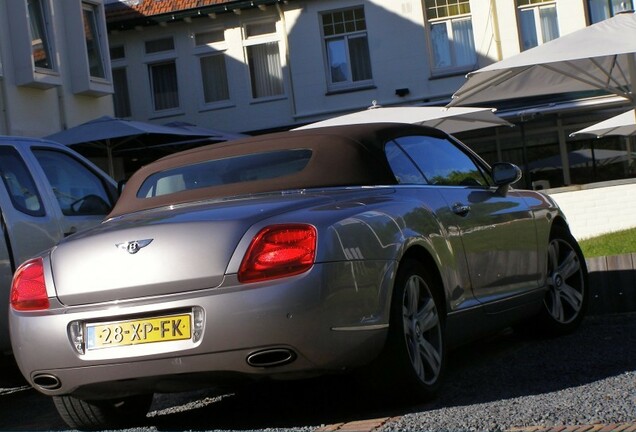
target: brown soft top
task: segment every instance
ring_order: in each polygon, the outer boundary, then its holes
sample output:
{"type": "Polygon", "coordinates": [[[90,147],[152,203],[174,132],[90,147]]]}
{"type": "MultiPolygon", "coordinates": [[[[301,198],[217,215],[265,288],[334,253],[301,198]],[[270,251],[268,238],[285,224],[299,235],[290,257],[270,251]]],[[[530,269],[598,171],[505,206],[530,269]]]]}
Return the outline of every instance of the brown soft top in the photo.
{"type": "Polygon", "coordinates": [[[416,135],[446,136],[443,132],[423,126],[389,123],[369,124],[328,127],[276,133],[251,137],[219,144],[214,144],[177,153],[163,158],[141,168],[128,181],[109,218],[133,212],[170,205],[231,196],[287,190],[343,186],[396,185],[396,180],[386,159],[383,146],[386,142],[399,136],[416,135]],[[312,156],[305,168],[296,173],[276,178],[191,189],[153,197],[138,197],[137,193],[146,179],[153,174],[179,167],[212,160],[285,149],[308,149],[312,151],[312,156]]]}

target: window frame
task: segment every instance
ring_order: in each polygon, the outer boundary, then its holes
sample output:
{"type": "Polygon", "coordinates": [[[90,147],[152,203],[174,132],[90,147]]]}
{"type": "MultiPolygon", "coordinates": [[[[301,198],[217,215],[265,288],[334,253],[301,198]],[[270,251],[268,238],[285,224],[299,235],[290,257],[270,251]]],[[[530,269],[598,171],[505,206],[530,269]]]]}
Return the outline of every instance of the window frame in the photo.
{"type": "MultiPolygon", "coordinates": [[[[609,16],[596,21],[593,20],[592,13],[592,8],[590,4],[592,0],[586,0],[585,5],[587,14],[588,24],[591,25],[605,20],[615,16],[618,13],[622,13],[626,11],[620,11],[616,12],[614,9],[614,5],[612,0],[602,0],[609,9],[609,16]]],[[[634,10],[634,0],[627,0],[631,3],[631,7],[626,10],[634,10]]]]}
{"type": "Polygon", "coordinates": [[[196,32],[192,37],[194,58],[194,68],[197,72],[199,80],[200,91],[198,92],[200,96],[199,101],[200,110],[224,108],[232,105],[232,94],[230,86],[230,74],[228,73],[227,52],[228,47],[225,37],[225,29],[222,27],[208,27],[196,32]],[[223,58],[223,66],[225,73],[225,91],[227,95],[227,99],[222,99],[210,101],[206,101],[206,87],[204,81],[202,60],[205,58],[218,56],[223,58]],[[198,45],[196,40],[198,35],[216,32],[221,32],[223,35],[222,40],[199,44],[198,45]]]}
{"type": "Polygon", "coordinates": [[[175,39],[174,35],[165,35],[161,37],[150,38],[143,41],[144,51],[144,64],[146,64],[150,107],[149,107],[155,118],[180,114],[183,112],[182,98],[179,80],[179,63],[176,51],[175,39]],[[161,109],[157,109],[157,100],[154,85],[153,72],[153,68],[173,63],[175,72],[176,96],[177,106],[161,109]],[[173,38],[173,48],[159,51],[154,51],[150,53],[146,52],[146,44],[149,42],[163,40],[161,39],[173,38]]]}
{"type": "Polygon", "coordinates": [[[557,11],[557,0],[540,0],[540,2],[528,4],[529,5],[519,5],[518,0],[515,0],[518,27],[519,47],[521,51],[524,51],[543,44],[550,41],[545,39],[545,35],[543,33],[543,28],[541,24],[541,10],[550,9],[554,9],[556,21],[557,30],[559,34],[555,37],[559,37],[560,33],[557,11]],[[521,17],[521,13],[531,11],[532,11],[534,20],[534,27],[537,45],[527,47],[524,45],[523,34],[523,29],[521,17]]]}
{"type": "Polygon", "coordinates": [[[271,19],[261,20],[253,20],[244,22],[241,27],[244,61],[247,68],[247,78],[250,85],[250,96],[253,102],[263,102],[282,99],[287,97],[285,78],[284,69],[285,71],[285,57],[282,52],[280,31],[278,21],[271,19]],[[249,60],[249,48],[260,45],[270,44],[275,43],[277,47],[278,58],[280,67],[281,89],[280,93],[272,95],[259,96],[255,95],[255,83],[252,77],[252,66],[249,60]],[[248,36],[248,27],[252,25],[261,25],[263,24],[274,24],[275,28],[275,32],[248,36]]]}
{"type": "Polygon", "coordinates": [[[129,90],[130,89],[128,75],[128,63],[126,55],[126,45],[122,43],[120,44],[115,44],[109,47],[109,54],[111,58],[111,73],[113,84],[113,103],[116,117],[126,118],[132,116],[132,102],[129,90]],[[124,104],[127,108],[127,115],[122,115],[126,113],[118,112],[117,108],[119,104],[117,99],[124,96],[117,91],[116,79],[116,75],[115,71],[117,71],[121,69],[124,73],[125,83],[125,99],[124,104]],[[114,54],[119,52],[121,50],[121,56],[115,55],[114,54]]]}
{"type": "Polygon", "coordinates": [[[53,5],[52,0],[36,0],[41,6],[53,67],[52,69],[36,67],[33,55],[32,42],[31,23],[27,0],[6,1],[6,8],[10,41],[12,48],[13,60],[12,64],[14,77],[16,85],[41,89],[48,89],[62,85],[62,81],[56,60],[58,55],[57,36],[56,30],[52,24],[53,14],[53,5]]]}
{"type": "MultiPolygon", "coordinates": [[[[20,205],[16,200],[16,196],[12,192],[12,188],[9,184],[6,176],[0,168],[0,175],[3,186],[11,202],[13,209],[23,214],[33,217],[42,217],[46,216],[47,212],[41,192],[29,167],[23,156],[14,146],[8,145],[0,145],[0,153],[4,153],[3,156],[9,154],[16,159],[13,168],[19,167],[20,172],[24,176],[23,180],[27,180],[28,186],[33,195],[36,199],[38,204],[38,209],[34,210],[29,209],[25,206],[20,205]]],[[[25,188],[23,183],[19,183],[20,189],[24,190],[25,188]]]]}
{"type": "Polygon", "coordinates": [[[29,35],[31,40],[32,48],[31,55],[33,59],[34,69],[37,71],[47,73],[58,71],[52,34],[53,34],[53,27],[50,21],[51,17],[50,6],[43,0],[26,0],[29,26],[29,35]],[[34,35],[31,29],[34,25],[38,27],[38,31],[44,34],[44,40],[41,34],[39,39],[43,46],[43,50],[46,54],[48,60],[51,64],[51,67],[45,67],[37,66],[33,46],[35,39],[34,35]],[[33,19],[35,19],[32,15],[29,6],[31,2],[36,3],[42,22],[33,23],[33,19]]]}
{"type": "MultiPolygon", "coordinates": [[[[52,181],[42,163],[41,157],[43,154],[54,155],[59,160],[60,157],[66,159],[65,164],[71,164],[84,170],[84,173],[90,175],[92,178],[93,185],[97,185],[101,188],[101,192],[98,196],[103,199],[105,203],[109,205],[110,210],[100,213],[80,213],[70,214],[65,212],[61,202],[56,194],[55,201],[58,206],[61,213],[64,217],[76,217],[97,216],[104,217],[111,211],[116,201],[116,191],[113,186],[107,183],[101,175],[81,160],[70,153],[53,148],[47,147],[35,146],[31,148],[31,152],[47,181],[48,185],[54,194],[54,182],[52,181]]],[[[74,178],[73,183],[85,188],[87,183],[77,181],[74,178]]]]}
{"type": "Polygon", "coordinates": [[[104,38],[104,29],[100,27],[99,16],[99,4],[93,3],[89,1],[83,0],[81,4],[84,33],[84,38],[86,46],[85,53],[87,54],[89,75],[91,79],[97,79],[106,80],[108,77],[107,68],[106,53],[108,50],[108,44],[103,44],[104,38]],[[100,70],[101,75],[93,74],[92,58],[98,61],[97,66],[100,70]],[[90,43],[90,36],[94,37],[92,49],[90,43]]]}
{"type": "Polygon", "coordinates": [[[95,0],[68,0],[63,2],[56,2],[56,7],[60,8],[64,18],[64,30],[66,34],[65,50],[73,55],[67,55],[69,67],[65,69],[71,78],[73,93],[83,95],[95,97],[111,96],[113,92],[110,58],[106,27],[105,12],[103,3],[95,0]],[[88,45],[86,41],[85,10],[92,11],[92,22],[95,27],[94,41],[102,67],[104,76],[92,76],[88,45]]]}
{"type": "Polygon", "coordinates": [[[424,3],[424,11],[426,23],[426,27],[427,41],[429,49],[429,55],[431,67],[431,73],[432,77],[462,74],[474,70],[478,65],[478,57],[475,45],[474,31],[473,26],[472,11],[464,12],[458,11],[459,13],[452,15],[438,16],[429,18],[429,11],[424,3]],[[472,63],[462,64],[458,64],[456,44],[454,37],[453,24],[460,21],[469,21],[471,29],[470,34],[472,49],[472,63]],[[446,27],[447,42],[449,46],[449,54],[451,66],[436,66],[436,50],[433,41],[433,27],[443,23],[446,27]]]}
{"type": "Polygon", "coordinates": [[[364,4],[349,7],[322,11],[318,14],[324,65],[327,88],[329,92],[336,92],[346,90],[366,89],[370,87],[374,86],[373,72],[373,68],[369,46],[369,33],[364,4]],[[364,17],[364,30],[345,31],[341,33],[330,35],[325,35],[324,24],[324,18],[326,15],[358,10],[362,10],[364,17]],[[364,37],[366,40],[366,55],[369,66],[369,72],[371,77],[367,79],[354,80],[351,66],[352,62],[351,58],[349,41],[355,39],[364,37]],[[328,41],[342,39],[344,42],[344,47],[347,69],[347,79],[342,81],[334,81],[331,66],[331,59],[329,53],[328,41]]]}

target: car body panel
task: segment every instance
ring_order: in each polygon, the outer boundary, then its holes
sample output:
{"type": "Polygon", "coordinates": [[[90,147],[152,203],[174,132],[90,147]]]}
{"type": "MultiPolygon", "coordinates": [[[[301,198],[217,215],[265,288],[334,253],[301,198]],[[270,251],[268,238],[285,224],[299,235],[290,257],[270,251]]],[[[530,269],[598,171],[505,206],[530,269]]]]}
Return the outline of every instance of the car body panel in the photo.
{"type": "MultiPolygon", "coordinates": [[[[510,190],[489,181],[487,163],[447,135],[428,128],[399,125],[366,125],[275,134],[187,152],[151,164],[134,175],[109,218],[96,228],[74,235],[42,255],[50,308],[37,311],[10,310],[12,341],[17,363],[28,381],[45,394],[94,398],[175,389],[188,382],[213,383],[236,378],[285,378],[339,372],[370,363],[382,351],[389,331],[392,297],[400,267],[405,261],[425,264],[439,290],[442,319],[447,325],[447,339],[449,346],[528,317],[538,311],[546,290],[547,250],[552,222],[565,219],[554,202],[537,192],[510,190]],[[220,161],[270,150],[283,151],[288,147],[317,155],[296,172],[286,164],[280,177],[271,177],[272,166],[263,167],[269,176],[261,182],[251,170],[246,182],[232,182],[226,191],[221,185],[169,190],[165,195],[140,194],[146,179],[167,175],[179,185],[180,170],[217,157],[220,161]],[[484,184],[439,185],[426,180],[423,172],[412,182],[401,182],[397,174],[387,179],[386,170],[393,167],[383,148],[398,138],[417,136],[439,139],[461,152],[484,184]],[[240,281],[240,267],[253,240],[264,227],[311,225],[317,237],[311,265],[296,272],[247,283],[240,281]],[[94,325],[102,325],[103,336],[110,341],[110,328],[128,332],[122,323],[134,322],[137,327],[173,314],[191,322],[191,338],[149,343],[137,341],[121,346],[93,349],[94,325]],[[259,354],[285,352],[289,356],[274,364],[259,365],[250,360],[259,354]],[[351,163],[352,173],[324,171],[335,157],[341,170],[351,163]],[[348,149],[340,153],[339,142],[348,149]],[[55,380],[56,386],[41,385],[55,380]]],[[[404,153],[400,167],[408,170],[411,159],[404,153]]]]}
{"type": "MultiPolygon", "coordinates": [[[[94,177],[100,184],[104,194],[108,194],[112,205],[116,198],[116,183],[92,163],[71,149],[58,143],[35,138],[0,136],[0,148],[3,152],[11,151],[16,160],[2,170],[4,178],[0,183],[0,212],[2,216],[3,237],[0,241],[0,310],[8,310],[8,295],[13,273],[20,263],[60,242],[64,237],[92,227],[100,223],[108,211],[99,214],[64,214],[58,201],[59,191],[54,189],[43,167],[41,158],[36,157],[35,152],[50,152],[76,164],[74,172],[66,172],[68,178],[60,180],[70,187],[76,186],[78,192],[84,189],[80,179],[71,178],[73,173],[81,172],[94,177]],[[16,199],[25,200],[38,199],[41,206],[38,212],[28,214],[16,206],[16,199]],[[29,182],[33,190],[23,188],[29,182]],[[11,193],[8,187],[15,186],[11,193]]],[[[7,351],[11,348],[6,314],[0,314],[0,352],[7,351]]]]}

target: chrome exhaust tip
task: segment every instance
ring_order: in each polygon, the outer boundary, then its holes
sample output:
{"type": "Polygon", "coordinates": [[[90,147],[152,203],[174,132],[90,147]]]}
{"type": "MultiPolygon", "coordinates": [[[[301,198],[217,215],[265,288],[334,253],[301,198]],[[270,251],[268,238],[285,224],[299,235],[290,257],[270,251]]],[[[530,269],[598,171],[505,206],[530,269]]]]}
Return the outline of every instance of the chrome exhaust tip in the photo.
{"type": "Polygon", "coordinates": [[[33,384],[43,390],[55,390],[61,388],[61,382],[57,376],[50,374],[39,374],[33,377],[33,384]]]}
{"type": "Polygon", "coordinates": [[[293,362],[297,357],[296,353],[290,349],[282,348],[276,348],[274,349],[267,349],[256,352],[249,355],[246,360],[250,366],[263,368],[264,367],[271,367],[284,365],[293,362]]]}

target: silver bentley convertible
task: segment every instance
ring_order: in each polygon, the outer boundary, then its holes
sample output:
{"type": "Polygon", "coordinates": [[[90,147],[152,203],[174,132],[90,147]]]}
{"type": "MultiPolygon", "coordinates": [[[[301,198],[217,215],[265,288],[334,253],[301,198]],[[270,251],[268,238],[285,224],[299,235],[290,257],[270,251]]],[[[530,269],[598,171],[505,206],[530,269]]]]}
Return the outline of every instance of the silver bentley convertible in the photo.
{"type": "Polygon", "coordinates": [[[563,334],[575,329],[583,317],[589,297],[585,261],[558,206],[545,194],[512,188],[522,175],[516,166],[506,163],[487,164],[453,137],[432,128],[399,124],[376,124],[313,129],[258,136],[177,153],[146,166],[131,177],[113,211],[100,226],[72,236],[47,252],[24,263],[16,273],[11,290],[9,317],[13,352],[23,374],[34,388],[53,397],[59,413],[71,427],[87,429],[127,425],[143,419],[154,394],[251,379],[299,378],[379,365],[377,376],[417,397],[429,397],[440,387],[448,349],[512,325],[551,334],[563,334]]]}

